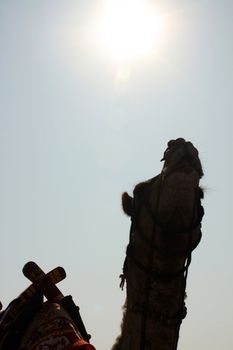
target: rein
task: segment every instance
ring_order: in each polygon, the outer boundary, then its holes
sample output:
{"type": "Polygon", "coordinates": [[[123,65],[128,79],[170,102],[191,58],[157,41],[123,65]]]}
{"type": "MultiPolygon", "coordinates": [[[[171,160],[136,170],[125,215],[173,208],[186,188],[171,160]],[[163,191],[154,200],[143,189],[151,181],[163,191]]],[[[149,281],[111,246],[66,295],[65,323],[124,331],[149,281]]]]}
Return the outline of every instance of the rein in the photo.
{"type": "MultiPolygon", "coordinates": [[[[151,278],[151,273],[154,255],[155,250],[153,248],[155,242],[156,222],[157,215],[159,206],[161,189],[163,179],[161,174],[160,173],[159,182],[159,187],[158,196],[156,202],[155,211],[153,219],[153,226],[150,239],[150,251],[147,268],[147,277],[145,285],[145,304],[142,316],[141,330],[140,349],[140,350],[144,350],[145,349],[146,339],[146,332],[147,318],[149,303],[150,290],[151,278]]],[[[148,211],[151,213],[151,210],[148,211]]]]}

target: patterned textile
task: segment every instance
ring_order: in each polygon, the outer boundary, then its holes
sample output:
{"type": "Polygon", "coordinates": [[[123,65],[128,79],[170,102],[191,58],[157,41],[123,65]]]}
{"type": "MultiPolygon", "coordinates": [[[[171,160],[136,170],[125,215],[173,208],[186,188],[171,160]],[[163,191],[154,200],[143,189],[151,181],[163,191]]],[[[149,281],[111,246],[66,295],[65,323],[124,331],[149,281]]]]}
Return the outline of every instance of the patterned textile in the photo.
{"type": "Polygon", "coordinates": [[[46,302],[43,305],[42,309],[36,314],[31,323],[23,338],[21,343],[20,350],[80,350],[96,350],[93,346],[83,340],[78,331],[72,320],[68,314],[59,304],[46,302]]]}

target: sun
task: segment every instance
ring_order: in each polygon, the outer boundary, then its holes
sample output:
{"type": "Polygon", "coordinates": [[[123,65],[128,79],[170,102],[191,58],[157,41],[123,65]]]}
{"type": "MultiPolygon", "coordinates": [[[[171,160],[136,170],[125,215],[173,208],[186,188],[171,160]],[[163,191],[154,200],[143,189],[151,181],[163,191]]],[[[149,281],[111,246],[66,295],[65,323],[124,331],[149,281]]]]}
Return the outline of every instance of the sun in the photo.
{"type": "Polygon", "coordinates": [[[129,61],[150,55],[157,47],[162,37],[163,27],[163,18],[156,13],[154,8],[149,6],[148,1],[138,0],[107,0],[100,16],[99,22],[95,29],[95,33],[98,40],[106,52],[118,61],[129,61]]]}

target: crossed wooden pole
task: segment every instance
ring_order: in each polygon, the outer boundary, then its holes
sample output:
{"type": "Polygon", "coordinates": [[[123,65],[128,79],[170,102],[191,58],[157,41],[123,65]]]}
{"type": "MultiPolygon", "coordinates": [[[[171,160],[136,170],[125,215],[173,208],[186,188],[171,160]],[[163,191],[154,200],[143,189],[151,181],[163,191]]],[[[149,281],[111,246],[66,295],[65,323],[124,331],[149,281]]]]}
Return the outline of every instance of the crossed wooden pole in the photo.
{"type": "MultiPolygon", "coordinates": [[[[46,274],[35,262],[29,261],[23,268],[23,274],[33,283],[15,299],[8,306],[0,315],[0,349],[4,342],[7,334],[13,324],[24,309],[28,302],[39,293],[45,296],[49,302],[60,303],[69,313],[74,321],[78,326],[81,338],[88,342],[89,342],[90,336],[86,331],[86,330],[79,313],[79,307],[74,304],[71,296],[67,296],[65,297],[56,285],[56,284],[65,279],[66,275],[65,269],[59,266],[52,270],[46,274]]],[[[0,310],[2,309],[2,305],[0,302],[0,310]]]]}

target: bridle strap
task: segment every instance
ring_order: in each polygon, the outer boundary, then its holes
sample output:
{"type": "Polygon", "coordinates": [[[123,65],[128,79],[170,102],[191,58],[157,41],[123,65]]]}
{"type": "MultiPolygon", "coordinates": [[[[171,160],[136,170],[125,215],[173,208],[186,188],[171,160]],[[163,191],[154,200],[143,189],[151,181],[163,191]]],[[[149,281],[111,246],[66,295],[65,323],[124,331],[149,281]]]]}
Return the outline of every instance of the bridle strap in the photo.
{"type": "MultiPolygon", "coordinates": [[[[145,291],[145,302],[142,317],[141,328],[140,349],[140,350],[144,350],[145,349],[146,339],[146,335],[147,317],[149,305],[150,288],[151,280],[151,273],[154,255],[155,234],[156,230],[157,221],[158,214],[157,216],[159,206],[161,190],[161,189],[163,178],[161,174],[159,177],[158,196],[156,202],[154,214],[152,217],[153,219],[153,226],[150,238],[149,237],[150,247],[148,263],[146,268],[146,272],[145,291]]],[[[152,211],[150,209],[150,215],[152,215],[152,211]]],[[[148,197],[147,200],[148,202],[148,197]]]]}

